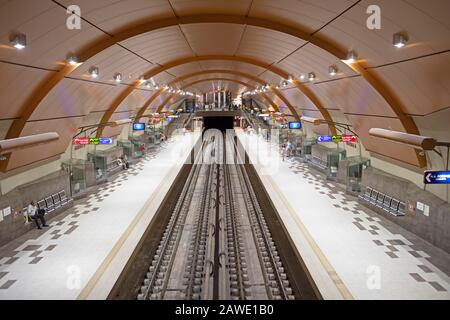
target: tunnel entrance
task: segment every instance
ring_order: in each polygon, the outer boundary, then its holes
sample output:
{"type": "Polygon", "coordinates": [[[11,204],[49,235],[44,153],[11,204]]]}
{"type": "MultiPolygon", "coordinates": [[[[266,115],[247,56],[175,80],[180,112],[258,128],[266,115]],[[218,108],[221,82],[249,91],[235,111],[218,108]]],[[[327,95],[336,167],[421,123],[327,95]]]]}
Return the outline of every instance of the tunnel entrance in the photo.
{"type": "Polygon", "coordinates": [[[204,122],[203,120],[204,126],[204,131],[208,130],[209,129],[217,129],[225,133],[226,129],[233,129],[234,125],[234,117],[230,116],[222,116],[218,117],[204,117],[204,122]]]}

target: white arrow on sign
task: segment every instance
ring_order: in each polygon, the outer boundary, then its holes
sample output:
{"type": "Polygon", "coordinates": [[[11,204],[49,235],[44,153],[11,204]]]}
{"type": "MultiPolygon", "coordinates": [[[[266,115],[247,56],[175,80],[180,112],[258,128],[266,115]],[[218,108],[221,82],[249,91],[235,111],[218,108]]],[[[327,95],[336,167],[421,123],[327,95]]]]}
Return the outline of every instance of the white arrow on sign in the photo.
{"type": "Polygon", "coordinates": [[[430,183],[432,181],[429,179],[432,174],[433,173],[428,173],[425,177],[426,181],[430,183]]]}

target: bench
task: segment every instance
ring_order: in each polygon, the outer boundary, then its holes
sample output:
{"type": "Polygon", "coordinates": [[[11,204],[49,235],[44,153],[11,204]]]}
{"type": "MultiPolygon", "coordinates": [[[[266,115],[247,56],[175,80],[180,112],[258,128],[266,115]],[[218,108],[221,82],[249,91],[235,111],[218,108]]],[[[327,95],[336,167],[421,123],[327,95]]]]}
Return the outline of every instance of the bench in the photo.
{"type": "Polygon", "coordinates": [[[312,156],[310,163],[314,166],[322,170],[326,170],[327,168],[327,162],[315,156],[312,156]]]}
{"type": "Polygon", "coordinates": [[[387,194],[377,190],[370,187],[366,187],[363,193],[358,196],[359,201],[364,203],[375,209],[376,208],[395,216],[404,216],[406,213],[406,203],[391,196],[387,194]]]}
{"type": "MultiPolygon", "coordinates": [[[[73,201],[73,199],[69,199],[66,194],[65,190],[62,190],[58,192],[38,201],[37,200],[37,205],[38,209],[45,209],[46,213],[50,213],[60,208],[62,208],[69,204],[73,201]]],[[[28,206],[27,206],[22,209],[22,213],[25,217],[27,216],[27,212],[28,206]]]]}

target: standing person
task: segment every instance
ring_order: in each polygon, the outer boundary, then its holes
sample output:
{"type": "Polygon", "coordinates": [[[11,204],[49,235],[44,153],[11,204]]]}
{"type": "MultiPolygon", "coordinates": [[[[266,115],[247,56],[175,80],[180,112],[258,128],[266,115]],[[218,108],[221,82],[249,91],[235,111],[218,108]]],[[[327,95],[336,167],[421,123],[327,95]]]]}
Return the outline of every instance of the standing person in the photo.
{"type": "Polygon", "coordinates": [[[286,147],[286,154],[288,158],[291,156],[292,149],[292,145],[290,141],[288,141],[286,147]]]}
{"type": "Polygon", "coordinates": [[[27,209],[27,214],[30,219],[34,221],[38,229],[42,229],[42,228],[39,223],[40,220],[41,222],[43,227],[48,227],[48,225],[46,223],[44,216],[44,212],[42,212],[39,210],[38,210],[37,206],[34,201],[33,202],[32,200],[27,209]]]}
{"type": "Polygon", "coordinates": [[[281,146],[281,149],[282,161],[285,161],[286,149],[286,144],[283,143],[281,146]]]}

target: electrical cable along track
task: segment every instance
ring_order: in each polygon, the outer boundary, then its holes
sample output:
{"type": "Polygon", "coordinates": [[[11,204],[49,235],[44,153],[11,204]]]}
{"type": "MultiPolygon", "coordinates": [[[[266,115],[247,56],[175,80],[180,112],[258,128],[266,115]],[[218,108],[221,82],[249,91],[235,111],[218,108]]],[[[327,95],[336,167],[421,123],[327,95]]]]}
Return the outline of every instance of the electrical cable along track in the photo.
{"type": "MultiPolygon", "coordinates": [[[[268,202],[264,202],[263,209],[260,203],[261,191],[254,192],[255,179],[244,163],[243,159],[237,159],[235,136],[228,136],[215,129],[205,131],[201,145],[201,151],[197,154],[182,187],[176,196],[178,197],[170,212],[165,212],[168,220],[157,246],[153,245],[153,258],[139,276],[126,274],[126,268],[121,276],[121,280],[116,283],[115,298],[128,296],[120,293],[122,287],[129,291],[129,287],[124,282],[136,283],[136,279],[140,279],[134,298],[141,300],[287,300],[302,298],[313,299],[320,298],[315,288],[301,262],[292,260],[298,256],[287,234],[276,244],[270,230],[274,220],[279,226],[278,217],[270,217],[267,222],[264,211],[273,211],[273,207],[267,210],[268,202]],[[283,259],[296,270],[285,270],[283,259]],[[283,250],[278,251],[277,245],[283,246],[283,250]],[[290,277],[294,279],[292,287],[290,277]],[[296,277],[304,277],[300,281],[296,277]]],[[[134,259],[148,249],[144,246],[135,250],[134,259]]],[[[131,259],[128,264],[134,264],[131,259]]]]}

